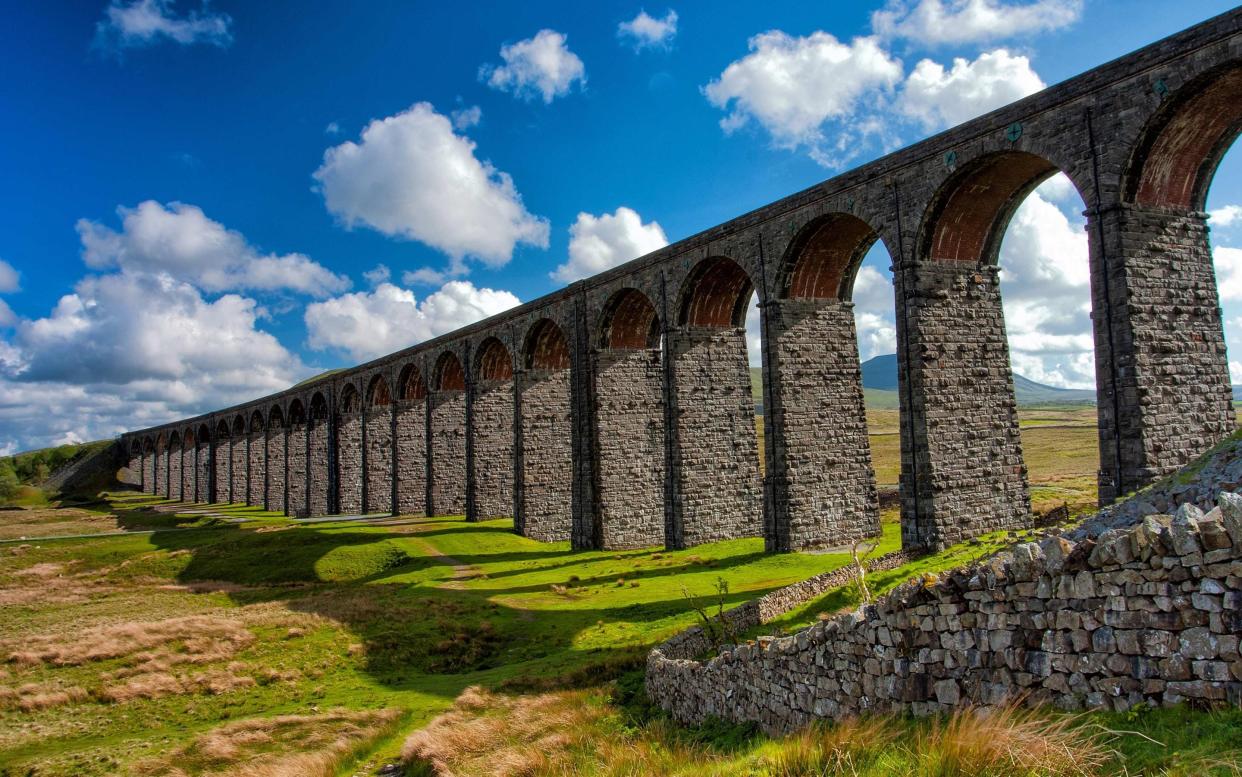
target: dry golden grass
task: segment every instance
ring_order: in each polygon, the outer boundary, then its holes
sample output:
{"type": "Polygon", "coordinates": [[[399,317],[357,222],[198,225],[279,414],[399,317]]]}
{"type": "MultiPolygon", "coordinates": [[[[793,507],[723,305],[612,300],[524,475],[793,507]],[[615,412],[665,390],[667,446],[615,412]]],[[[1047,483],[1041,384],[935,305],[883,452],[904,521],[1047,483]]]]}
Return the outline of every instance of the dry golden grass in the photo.
{"type": "Polygon", "coordinates": [[[229,658],[254,642],[254,635],[234,619],[196,615],[151,622],[132,622],[87,629],[71,634],[38,636],[15,642],[0,642],[0,650],[10,662],[20,665],[74,666],[101,660],[128,658],[132,666],[141,671],[162,671],[173,665],[185,663],[209,663],[229,658]]]}
{"type": "Polygon", "coordinates": [[[90,695],[86,689],[76,686],[63,687],[53,684],[28,683],[16,688],[0,686],[0,710],[15,709],[25,712],[31,712],[63,706],[88,700],[90,695]]]}
{"type": "Polygon", "coordinates": [[[199,735],[189,744],[161,758],[147,760],[137,765],[136,772],[142,775],[163,775],[169,777],[193,777],[210,775],[214,777],[333,777],[346,762],[393,729],[400,717],[399,710],[388,709],[377,711],[357,711],[337,710],[315,715],[290,715],[233,722],[199,735]]]}

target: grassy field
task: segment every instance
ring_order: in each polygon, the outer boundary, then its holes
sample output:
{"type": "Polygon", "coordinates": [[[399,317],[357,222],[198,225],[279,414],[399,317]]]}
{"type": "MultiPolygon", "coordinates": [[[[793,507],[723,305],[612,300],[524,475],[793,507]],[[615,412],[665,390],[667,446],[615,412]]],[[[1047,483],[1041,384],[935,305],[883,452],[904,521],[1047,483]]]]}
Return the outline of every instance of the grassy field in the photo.
{"type": "MultiPolygon", "coordinates": [[[[641,692],[641,663],[648,647],[694,621],[684,595],[707,596],[719,577],[729,582],[728,605],[849,562],[845,553],[764,555],[760,539],[721,542],[684,551],[571,552],[566,544],[541,544],[513,535],[510,522],[412,518],[303,524],[242,506],[178,507],[150,497],[129,495],[93,509],[0,512],[2,534],[0,558],[0,775],[313,775],[368,774],[400,759],[404,741],[439,714],[435,727],[404,746],[412,774],[433,773],[434,764],[464,774],[819,774],[790,767],[789,753],[822,751],[820,743],[768,742],[751,730],[717,726],[685,733],[647,707],[641,692]],[[533,706],[545,708],[539,748],[518,723],[533,706]],[[543,765],[504,761],[513,749],[547,758],[543,765]],[[626,749],[632,770],[612,768],[619,747],[626,749]],[[439,746],[464,739],[475,744],[445,751],[439,746]],[[75,539],[48,539],[73,532],[102,535],[75,539]]],[[[920,571],[957,564],[990,550],[996,537],[872,579],[879,590],[920,571]]],[[[771,626],[789,629],[852,603],[847,592],[835,591],[771,626]]],[[[890,752],[886,774],[917,773],[928,754],[890,752]]],[[[895,514],[888,510],[879,554],[898,545],[895,514]]],[[[1236,735],[1236,719],[1205,715],[1195,721],[1236,735]]],[[[1142,757],[1170,764],[1195,750],[1187,739],[1185,750],[1142,757]]],[[[911,726],[929,736],[927,725],[890,722],[885,730],[911,726]]]]}

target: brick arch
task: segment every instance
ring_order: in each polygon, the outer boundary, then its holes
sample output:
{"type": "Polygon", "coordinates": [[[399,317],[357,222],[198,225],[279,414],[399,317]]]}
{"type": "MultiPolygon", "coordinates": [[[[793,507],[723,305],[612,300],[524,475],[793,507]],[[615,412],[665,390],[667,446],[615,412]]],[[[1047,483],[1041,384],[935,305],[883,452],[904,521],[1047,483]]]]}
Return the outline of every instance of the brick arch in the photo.
{"type": "Polygon", "coordinates": [[[339,402],[339,412],[349,414],[360,412],[361,408],[362,400],[355,386],[351,383],[346,383],[341,392],[339,402]]]}
{"type": "Polygon", "coordinates": [[[660,337],[660,321],[655,307],[646,294],[635,288],[629,287],[617,291],[608,300],[600,317],[598,343],[600,348],[617,349],[633,349],[658,348],[660,337]]]}
{"type": "Polygon", "coordinates": [[[261,409],[257,408],[252,412],[250,419],[250,432],[261,431],[265,428],[265,421],[261,409]]]}
{"type": "Polygon", "coordinates": [[[231,427],[226,419],[221,419],[217,424],[215,437],[219,440],[229,439],[231,436],[231,427]]]}
{"type": "Polygon", "coordinates": [[[240,413],[234,417],[231,430],[234,437],[243,437],[246,431],[245,419],[240,413]]]}
{"type": "Polygon", "coordinates": [[[726,257],[710,257],[699,262],[684,282],[680,296],[679,323],[683,325],[715,328],[744,327],[747,307],[755,287],[750,277],[738,263],[726,257]]]}
{"type": "Polygon", "coordinates": [[[511,379],[513,375],[513,367],[512,358],[508,349],[499,338],[492,336],[483,341],[476,354],[475,374],[480,381],[503,381],[511,379]]]}
{"type": "Polygon", "coordinates": [[[460,360],[456,354],[451,351],[445,351],[438,357],[433,374],[435,391],[463,391],[465,387],[465,374],[460,360]]]}
{"type": "Polygon", "coordinates": [[[398,380],[398,398],[403,401],[414,401],[426,399],[428,391],[427,385],[419,368],[413,364],[406,364],[400,373],[398,380]]]}
{"type": "Polygon", "coordinates": [[[300,399],[295,399],[291,401],[289,408],[288,419],[290,426],[305,424],[307,416],[305,407],[303,403],[300,399]]]}
{"type": "Polygon", "coordinates": [[[269,429],[276,429],[283,428],[284,424],[284,413],[279,405],[274,405],[269,409],[268,416],[267,425],[269,429]]]}
{"type": "Polygon", "coordinates": [[[947,179],[934,197],[924,217],[921,231],[919,259],[987,265],[996,263],[1002,238],[1014,213],[1030,193],[1048,178],[1062,170],[1042,156],[1023,151],[1006,151],[987,155],[966,164],[947,179]]]}
{"type": "Polygon", "coordinates": [[[542,318],[535,322],[528,331],[523,348],[523,364],[527,369],[540,370],[561,370],[570,368],[570,351],[568,342],[560,326],[550,318],[542,318]]]}
{"type": "Polygon", "coordinates": [[[1242,65],[1234,65],[1205,74],[1179,88],[1152,118],[1141,135],[1129,162],[1124,189],[1126,200],[1138,205],[1198,211],[1204,210],[1208,190],[1215,172],[1222,158],[1242,130],[1242,65]]]}
{"type": "Polygon", "coordinates": [[[329,408],[328,403],[324,395],[320,392],[316,392],[312,397],[309,406],[309,410],[308,417],[311,422],[322,422],[327,420],[329,413],[329,408]]]}
{"type": "Polygon", "coordinates": [[[792,242],[782,262],[777,293],[783,298],[796,299],[836,299],[847,302],[852,296],[854,280],[865,256],[879,238],[878,233],[864,220],[848,213],[831,213],[815,219],[802,228],[792,242]]]}
{"type": "Polygon", "coordinates": [[[367,392],[367,406],[371,408],[390,405],[392,402],[392,398],[388,382],[382,374],[376,374],[370,381],[367,392]]]}
{"type": "Polygon", "coordinates": [[[184,446],[192,446],[196,445],[196,436],[194,428],[190,427],[185,430],[182,434],[182,438],[184,446]]]}

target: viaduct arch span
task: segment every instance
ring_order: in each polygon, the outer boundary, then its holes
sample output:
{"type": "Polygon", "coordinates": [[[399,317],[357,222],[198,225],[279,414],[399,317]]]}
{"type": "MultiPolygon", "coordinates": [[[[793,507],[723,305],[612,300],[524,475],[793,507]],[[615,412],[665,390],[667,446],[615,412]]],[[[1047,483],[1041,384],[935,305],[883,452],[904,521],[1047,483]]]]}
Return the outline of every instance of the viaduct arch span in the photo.
{"type": "Polygon", "coordinates": [[[761,535],[772,552],[846,543],[878,532],[878,505],[865,421],[851,298],[854,277],[867,248],[880,240],[893,259],[901,404],[901,516],[903,546],[938,548],[984,532],[1028,525],[1030,510],[998,280],[998,246],[1013,213],[1029,191],[1058,171],[1069,177],[1086,203],[1098,398],[1101,502],[1106,503],[1185,464],[1235,429],[1235,418],[1204,203],[1215,168],[1242,128],[1242,10],[1235,10],[978,118],[645,256],[468,327],[299,387],[228,409],[123,435],[133,477],[145,491],[187,501],[244,502],[295,515],[371,512],[514,517],[516,530],[537,540],[570,540],[578,548],[681,547],[723,538],[761,535]],[[764,475],[760,473],[742,318],[752,291],[759,296],[763,335],[764,475]]]}

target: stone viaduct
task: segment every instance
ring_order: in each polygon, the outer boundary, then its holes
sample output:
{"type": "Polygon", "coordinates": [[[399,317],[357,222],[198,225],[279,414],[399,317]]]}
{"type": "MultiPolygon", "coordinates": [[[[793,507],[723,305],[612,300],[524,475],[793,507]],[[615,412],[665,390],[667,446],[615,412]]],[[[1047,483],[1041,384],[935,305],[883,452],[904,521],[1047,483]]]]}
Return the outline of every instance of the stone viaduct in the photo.
{"type": "Polygon", "coordinates": [[[771,552],[847,543],[879,531],[877,495],[867,435],[851,294],[860,260],[877,239],[893,259],[901,404],[901,522],[905,547],[939,548],[983,532],[1027,525],[1030,507],[998,281],[998,247],[1011,216],[1028,193],[1057,171],[1067,174],[1086,204],[1098,398],[1101,502],[1107,502],[1181,466],[1235,429],[1235,418],[1204,203],[1217,164],[1242,127],[1242,10],[1235,10],[974,120],[611,270],[434,340],[253,402],[122,436],[134,478],[144,490],[184,501],[242,502],[293,515],[385,513],[514,517],[516,532],[542,541],[571,540],[575,548],[682,547],[725,538],[763,535],[771,552]],[[764,449],[758,450],[743,321],[752,292],[761,301],[764,449]]]}

